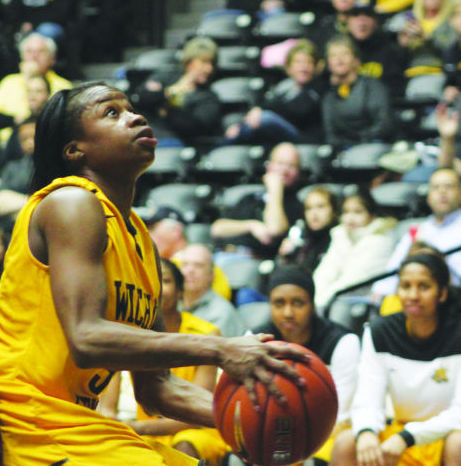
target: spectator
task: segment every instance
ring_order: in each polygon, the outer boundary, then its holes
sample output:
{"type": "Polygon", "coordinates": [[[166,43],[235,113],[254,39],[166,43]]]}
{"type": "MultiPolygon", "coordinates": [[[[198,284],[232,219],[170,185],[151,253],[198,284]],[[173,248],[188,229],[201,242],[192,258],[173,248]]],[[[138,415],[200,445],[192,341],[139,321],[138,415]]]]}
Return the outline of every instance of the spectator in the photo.
{"type": "Polygon", "coordinates": [[[330,439],[320,450],[315,453],[314,457],[328,462],[334,436],[350,424],[350,408],[356,384],[357,370],[360,354],[360,342],[358,337],[338,324],[321,317],[316,314],[314,303],[315,289],[311,274],[305,267],[293,264],[278,266],[271,275],[268,284],[269,301],[271,312],[271,322],[254,330],[255,333],[262,332],[273,334],[276,340],[282,340],[299,344],[304,346],[318,355],[330,370],[338,392],[339,407],[336,426],[330,439]]]}
{"type": "MultiPolygon", "coordinates": [[[[19,131],[23,123],[27,121],[31,122],[35,122],[41,110],[48,99],[51,91],[49,83],[45,76],[38,74],[27,79],[26,84],[27,99],[30,116],[24,120],[19,121],[19,124],[14,125],[12,133],[7,142],[5,148],[0,157],[0,168],[10,161],[22,159],[25,153],[29,153],[28,149],[21,146],[19,131]]],[[[29,134],[31,134],[33,144],[34,130],[29,134]]],[[[27,192],[28,188],[25,187],[20,191],[27,192]]],[[[31,146],[30,155],[33,151],[33,145],[31,146]]]]}
{"type": "Polygon", "coordinates": [[[220,112],[220,104],[218,98],[209,88],[210,80],[215,70],[218,51],[218,47],[211,39],[204,37],[196,37],[187,42],[182,51],[182,63],[183,71],[180,76],[170,72],[163,76],[158,73],[153,73],[139,89],[139,102],[151,115],[154,128],[161,144],[190,144],[198,137],[216,134],[221,130],[220,112]]]}
{"type": "Polygon", "coordinates": [[[453,3],[453,10],[449,21],[452,28],[455,33],[455,37],[449,46],[444,49],[442,57],[443,59],[443,70],[446,78],[445,82],[445,86],[443,94],[443,99],[445,103],[450,104],[456,103],[459,109],[459,95],[461,84],[461,73],[459,68],[459,64],[461,61],[461,1],[455,0],[453,3]]]}
{"type": "MultiPolygon", "coordinates": [[[[181,213],[173,208],[165,207],[160,207],[152,216],[144,219],[150,235],[156,246],[159,254],[161,258],[171,259],[180,264],[181,252],[189,243],[186,234],[186,222],[181,213]]],[[[232,291],[225,275],[221,268],[214,264],[213,269],[213,290],[225,298],[230,300],[232,296],[232,291]]]]}
{"type": "Polygon", "coordinates": [[[337,35],[347,34],[347,12],[354,6],[355,0],[332,0],[331,3],[333,9],[333,13],[319,15],[314,24],[314,29],[312,33],[312,38],[320,50],[320,55],[324,58],[325,52],[325,46],[330,39],[337,35]]]}
{"type": "Polygon", "coordinates": [[[216,240],[218,252],[214,257],[218,265],[225,261],[244,256],[251,256],[263,259],[274,259],[284,235],[295,221],[303,215],[302,206],[297,199],[298,182],[300,171],[300,160],[297,148],[292,143],[280,143],[272,149],[270,157],[263,180],[266,189],[264,195],[257,195],[251,194],[245,197],[241,201],[213,223],[211,227],[211,234],[216,240]]]}
{"type": "MultiPolygon", "coordinates": [[[[220,459],[229,448],[223,441],[215,428],[199,427],[172,419],[158,416],[148,416],[138,404],[137,420],[129,422],[132,428],[148,442],[154,445],[158,442],[165,444],[196,458],[206,460],[209,465],[217,465],[220,459]]],[[[162,294],[161,311],[167,332],[207,335],[220,335],[219,329],[212,324],[187,312],[180,312],[177,306],[182,297],[184,289],[184,277],[174,263],[166,259],[161,259],[162,277],[162,294]]],[[[198,385],[212,392],[216,384],[217,376],[217,366],[188,366],[179,368],[173,368],[172,371],[176,376],[198,385]]],[[[120,392],[120,380],[113,379],[103,400],[102,412],[117,417],[120,392]]]]}
{"type": "Polygon", "coordinates": [[[404,75],[407,57],[406,52],[389,32],[385,32],[381,26],[379,18],[374,1],[362,0],[356,0],[353,7],[346,12],[347,33],[358,49],[361,63],[359,69],[359,74],[381,79],[393,97],[403,96],[406,82],[404,75]]]}
{"type": "Polygon", "coordinates": [[[14,224],[14,218],[27,201],[33,172],[33,162],[34,140],[36,124],[36,117],[30,117],[20,124],[15,132],[12,136],[17,142],[20,154],[16,154],[16,158],[7,161],[0,173],[0,215],[2,218],[0,223],[5,230],[11,232],[14,224]]]}
{"type": "Polygon", "coordinates": [[[392,18],[388,28],[396,32],[400,46],[407,50],[407,68],[404,72],[408,78],[429,73],[442,73],[442,55],[447,48],[456,38],[456,33],[450,24],[450,17],[452,10],[452,0],[415,0],[411,11],[401,13],[392,18]]]}
{"type": "Polygon", "coordinates": [[[217,326],[220,330],[223,336],[229,337],[242,335],[245,331],[243,323],[239,315],[233,305],[227,300],[212,290],[213,274],[213,266],[212,255],[209,249],[202,245],[198,244],[191,244],[182,250],[180,267],[185,279],[184,294],[182,304],[183,309],[217,326]]]}
{"type": "Polygon", "coordinates": [[[461,159],[456,155],[457,149],[456,139],[459,132],[459,111],[444,103],[440,103],[436,108],[436,119],[440,140],[439,144],[440,150],[438,157],[438,165],[443,168],[453,168],[459,175],[461,172],[461,159]]]}
{"type": "MultiPolygon", "coordinates": [[[[10,115],[20,120],[27,118],[30,113],[29,105],[27,95],[27,80],[34,75],[39,74],[44,75],[49,83],[52,95],[59,90],[72,88],[72,83],[56,74],[52,69],[55,62],[56,52],[56,45],[53,40],[36,33],[32,33],[26,37],[20,42],[19,47],[21,60],[19,73],[11,74],[4,77],[0,82],[0,112],[10,115]]],[[[10,135],[12,131],[2,130],[1,135],[1,139],[4,143],[10,135]]]]}
{"type": "Polygon", "coordinates": [[[355,464],[355,460],[365,466],[381,464],[448,465],[459,465],[461,456],[461,414],[460,410],[461,384],[460,372],[461,364],[461,322],[459,318],[459,303],[451,299],[449,292],[449,272],[444,260],[433,254],[420,254],[409,257],[400,267],[398,293],[402,303],[402,312],[373,320],[365,330],[359,371],[358,384],[352,406],[352,430],[347,430],[338,435],[333,451],[331,464],[335,466],[355,464]],[[390,397],[392,404],[391,424],[387,425],[386,397],[390,397]]]}
{"type": "Polygon", "coordinates": [[[294,46],[290,48],[286,58],[285,69],[287,77],[269,89],[260,105],[252,108],[245,116],[242,122],[233,124],[226,129],[224,143],[231,144],[278,143],[286,141],[295,142],[322,142],[320,118],[320,103],[324,88],[322,82],[316,77],[318,69],[318,53],[314,43],[305,39],[301,39],[295,42],[294,46]]]}
{"type": "Polygon", "coordinates": [[[338,36],[329,41],[327,45],[327,55],[331,87],[324,96],[322,104],[322,112],[324,128],[327,142],[337,147],[343,147],[360,143],[375,141],[381,141],[389,139],[392,126],[392,116],[388,93],[383,84],[378,79],[359,75],[358,70],[360,63],[358,51],[352,40],[345,36],[338,36]]]}
{"type": "Polygon", "coordinates": [[[304,201],[304,227],[302,230],[296,225],[291,228],[288,235],[283,241],[280,247],[278,258],[280,262],[294,262],[306,266],[310,271],[314,271],[326,252],[330,244],[331,238],[330,231],[337,223],[339,212],[338,200],[331,190],[325,187],[320,186],[313,186],[308,192],[304,201]]]}
{"type": "MultiPolygon", "coordinates": [[[[458,234],[461,229],[461,189],[459,176],[452,168],[439,168],[431,175],[427,197],[427,203],[433,213],[417,226],[410,229],[399,241],[387,263],[386,270],[396,270],[407,256],[412,243],[416,240],[421,240],[438,249],[443,253],[450,249],[461,245],[458,234]]],[[[380,302],[383,297],[396,293],[398,278],[391,275],[391,277],[378,281],[372,286],[372,293],[375,301],[380,302]]],[[[461,282],[461,252],[448,255],[446,259],[451,275],[453,285],[459,286],[461,282]]]]}
{"type": "Polygon", "coordinates": [[[316,307],[321,308],[325,307],[336,292],[350,285],[357,283],[383,271],[387,260],[392,250],[393,240],[390,230],[396,225],[396,220],[389,217],[379,217],[378,206],[367,189],[359,189],[356,193],[347,195],[343,202],[341,211],[340,224],[332,229],[330,246],[314,273],[314,279],[316,287],[316,307]]]}

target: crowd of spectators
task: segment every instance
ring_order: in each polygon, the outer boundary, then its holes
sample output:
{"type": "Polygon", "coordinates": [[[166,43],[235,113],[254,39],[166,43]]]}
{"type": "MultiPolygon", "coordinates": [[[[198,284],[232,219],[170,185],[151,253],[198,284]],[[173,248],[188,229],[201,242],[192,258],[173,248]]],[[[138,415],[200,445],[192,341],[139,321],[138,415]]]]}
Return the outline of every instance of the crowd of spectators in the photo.
{"type": "MultiPolygon", "coordinates": [[[[155,165],[141,177],[135,204],[163,260],[164,312],[168,331],[187,331],[187,324],[205,333],[239,336],[248,331],[264,331],[319,351],[339,383],[346,378],[348,393],[340,392],[341,416],[327,450],[316,459],[332,464],[342,464],[356,455],[361,465],[377,464],[384,457],[398,465],[398,457],[411,448],[449,438],[449,449],[410,454],[417,464],[459,464],[461,443],[453,431],[461,429],[455,402],[459,403],[459,345],[442,339],[458,337],[457,303],[452,296],[461,284],[461,215],[461,155],[459,151],[461,98],[461,0],[319,0],[312,3],[311,19],[304,36],[272,38],[268,43],[244,33],[229,43],[216,35],[187,37],[175,50],[177,63],[151,67],[142,82],[130,83],[129,64],[125,64],[128,94],[146,115],[158,138],[158,150],[192,148],[194,155],[184,175],[155,173],[155,165]],[[187,215],[172,197],[154,205],[146,200],[150,188],[171,182],[196,183],[201,158],[216,147],[245,146],[262,151],[263,157],[248,159],[254,168],[250,176],[237,176],[231,184],[248,184],[249,190],[227,206],[220,202],[229,186],[217,171],[204,178],[212,193],[206,210],[194,213],[196,222],[205,225],[202,241],[190,241],[187,215]],[[371,170],[337,171],[342,156],[352,147],[383,145],[382,157],[403,139],[417,158],[406,170],[404,154],[389,171],[378,164],[371,170]],[[434,401],[438,391],[429,389],[409,411],[385,352],[409,362],[404,384],[422,357],[425,377],[418,385],[450,381],[440,403],[434,401]],[[352,302],[366,302],[369,314],[364,335],[329,319],[333,301],[345,290],[352,302]],[[373,189],[389,181],[413,183],[420,204],[408,202],[403,214],[379,203],[373,189]],[[232,46],[257,49],[256,62],[226,74],[220,60],[221,52],[232,46]],[[263,81],[231,104],[217,90],[214,84],[225,77],[263,81]],[[259,285],[235,288],[227,265],[246,262],[256,260],[259,285]],[[252,328],[244,316],[245,305],[257,302],[265,307],[261,324],[252,328]],[[396,316],[378,317],[384,297],[394,296],[396,316]],[[421,77],[429,78],[429,88],[419,89],[419,99],[410,96],[409,88],[421,77]],[[389,390],[396,414],[382,407],[389,390]],[[315,148],[315,158],[304,159],[306,148],[315,148]],[[405,118],[407,114],[416,115],[406,132],[405,118]],[[353,354],[354,364],[344,362],[347,354],[353,354]],[[364,343],[359,363],[359,339],[364,343]],[[419,243],[425,252],[413,253],[419,243]],[[433,116],[433,127],[423,126],[433,116]],[[436,155],[428,162],[430,147],[436,155]],[[426,399],[431,409],[421,409],[426,399]],[[416,179],[404,176],[418,172],[416,179]]],[[[69,21],[73,2],[44,1],[30,12],[26,2],[13,1],[2,13],[9,23],[0,53],[0,203],[1,251],[6,244],[17,214],[29,195],[36,118],[45,102],[55,91],[72,88],[74,75],[62,71],[72,48],[75,31],[69,21]]],[[[306,7],[302,1],[265,0],[261,1],[227,1],[227,8],[209,13],[239,17],[247,15],[254,32],[267,20],[289,14],[304,15],[306,7]]],[[[177,448],[204,459],[203,444],[178,433],[191,427],[159,419],[148,419],[141,413],[132,426],[142,435],[166,435],[177,448]]],[[[210,391],[216,380],[216,368],[205,368],[210,391]]],[[[117,418],[117,405],[101,408],[117,418]]],[[[197,372],[187,377],[203,383],[197,372]]],[[[205,431],[205,440],[217,434],[205,431]]],[[[228,449],[219,444],[221,456],[228,449]]]]}

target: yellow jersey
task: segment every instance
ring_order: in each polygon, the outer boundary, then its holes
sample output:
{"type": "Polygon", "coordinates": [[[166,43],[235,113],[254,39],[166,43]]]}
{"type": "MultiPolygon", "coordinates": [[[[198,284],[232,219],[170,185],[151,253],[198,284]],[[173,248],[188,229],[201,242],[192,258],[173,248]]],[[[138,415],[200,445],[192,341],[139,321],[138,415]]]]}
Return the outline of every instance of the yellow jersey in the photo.
{"type": "MultiPolygon", "coordinates": [[[[48,465],[61,462],[88,466],[125,464],[129,459],[131,464],[173,464],[164,459],[170,452],[158,453],[128,427],[106,418],[94,411],[100,394],[111,380],[112,372],[105,369],[80,369],[74,363],[55,309],[51,291],[49,267],[36,259],[29,250],[28,235],[29,224],[34,209],[50,192],[65,186],[75,186],[92,191],[101,203],[105,214],[108,241],[103,257],[108,293],[106,316],[108,320],[152,330],[158,307],[161,287],[152,243],[144,224],[133,212],[130,216],[132,227],[129,231],[119,211],[95,184],[81,177],[73,176],[59,179],[32,195],[18,216],[6,256],[4,270],[0,284],[0,416],[5,465],[48,465]]],[[[177,464],[196,464],[196,460],[186,457],[177,460],[177,464]]]]}

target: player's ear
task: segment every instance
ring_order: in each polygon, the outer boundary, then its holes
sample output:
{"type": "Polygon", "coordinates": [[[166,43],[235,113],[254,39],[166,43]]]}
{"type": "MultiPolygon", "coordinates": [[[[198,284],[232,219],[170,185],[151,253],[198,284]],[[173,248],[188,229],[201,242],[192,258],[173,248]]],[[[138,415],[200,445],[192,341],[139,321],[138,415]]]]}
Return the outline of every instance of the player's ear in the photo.
{"type": "Polygon", "coordinates": [[[77,162],[81,160],[82,160],[85,155],[83,151],[79,149],[78,144],[76,141],[72,141],[68,143],[67,143],[64,148],[64,158],[70,162],[77,162]]]}

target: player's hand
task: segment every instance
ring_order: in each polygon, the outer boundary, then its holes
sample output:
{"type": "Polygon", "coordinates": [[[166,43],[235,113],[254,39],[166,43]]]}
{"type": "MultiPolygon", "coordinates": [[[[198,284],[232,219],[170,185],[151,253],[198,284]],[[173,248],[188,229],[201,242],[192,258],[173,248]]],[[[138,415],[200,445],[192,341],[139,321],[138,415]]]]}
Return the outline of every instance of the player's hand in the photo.
{"type": "Polygon", "coordinates": [[[385,466],[384,458],[378,436],[372,432],[367,431],[360,434],[357,440],[356,445],[357,462],[358,466],[385,466]]]}
{"type": "Polygon", "coordinates": [[[405,440],[399,435],[395,434],[389,438],[381,444],[381,448],[383,453],[386,466],[395,466],[398,462],[402,454],[403,454],[407,447],[405,440]]]}
{"type": "Polygon", "coordinates": [[[281,404],[285,404],[287,401],[273,381],[272,372],[281,374],[292,380],[300,387],[305,387],[305,380],[291,367],[280,359],[294,359],[302,361],[309,360],[310,356],[302,351],[287,345],[275,345],[268,343],[274,337],[266,334],[253,335],[224,339],[219,366],[228,374],[241,382],[246,387],[252,403],[258,410],[259,406],[256,391],[256,383],[260,382],[265,386],[270,394],[281,404]]]}

